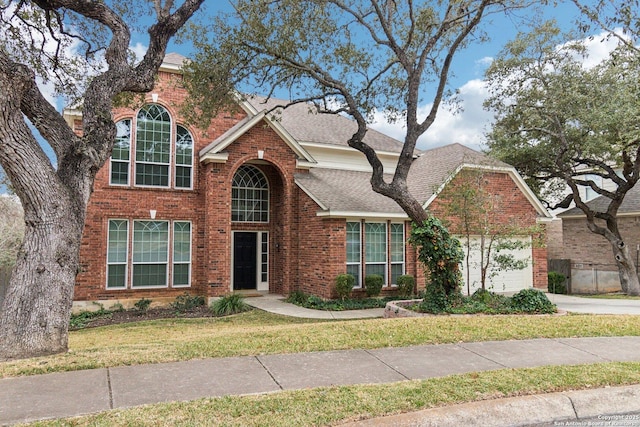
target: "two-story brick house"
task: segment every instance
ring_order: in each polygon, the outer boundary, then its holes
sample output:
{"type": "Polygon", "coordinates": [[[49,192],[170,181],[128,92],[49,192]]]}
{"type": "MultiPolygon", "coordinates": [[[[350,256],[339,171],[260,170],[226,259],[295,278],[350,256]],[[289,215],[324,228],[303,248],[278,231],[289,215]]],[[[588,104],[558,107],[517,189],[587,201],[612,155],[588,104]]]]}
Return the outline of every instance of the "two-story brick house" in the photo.
{"type": "MultiPolygon", "coordinates": [[[[361,290],[364,276],[375,273],[385,277],[385,292],[392,291],[396,278],[403,273],[423,277],[414,249],[406,243],[410,230],[409,218],[393,201],[370,190],[370,168],[363,155],[345,144],[356,125],[346,117],[313,113],[308,105],[298,105],[274,114],[269,112],[277,100],[240,100],[238,112],[218,115],[206,129],[197,129],[182,119],[179,108],[188,93],[180,86],[182,57],[170,53],[159,73],[157,86],[137,108],[119,108],[112,113],[119,132],[112,157],[98,173],[88,211],[81,252],[81,267],[75,292],[75,301],[121,302],[127,305],[144,297],[168,301],[185,292],[211,298],[241,289],[286,294],[296,289],[326,298],[331,297],[335,275],[347,272],[354,275],[361,290]]],[[[463,168],[480,168],[486,171],[486,187],[503,196],[505,218],[515,211],[522,213],[527,227],[549,215],[512,167],[460,145],[456,144],[417,154],[409,179],[411,190],[428,209],[438,212],[437,192],[463,168]]],[[[370,129],[365,141],[375,148],[387,171],[392,174],[402,143],[370,129]]],[[[534,262],[513,287],[546,286],[546,254],[544,248],[531,248],[529,255],[534,262]]],[[[66,118],[78,127],[81,112],[68,109],[66,118]]]]}

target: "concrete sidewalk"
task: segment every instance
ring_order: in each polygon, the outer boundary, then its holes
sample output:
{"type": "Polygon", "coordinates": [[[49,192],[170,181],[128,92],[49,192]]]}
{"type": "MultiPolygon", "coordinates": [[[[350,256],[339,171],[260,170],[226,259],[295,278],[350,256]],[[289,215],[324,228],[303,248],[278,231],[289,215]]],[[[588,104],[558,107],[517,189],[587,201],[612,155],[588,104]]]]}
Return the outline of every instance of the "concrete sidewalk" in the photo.
{"type": "MultiPolygon", "coordinates": [[[[208,397],[274,392],[317,387],[356,384],[376,384],[437,377],[468,372],[549,365],[566,365],[615,361],[640,361],[640,337],[606,337],[596,338],[539,339],[518,341],[484,342],[374,349],[319,352],[208,359],[171,363],[119,367],[4,379],[0,380],[0,425],[41,419],[65,417],[159,402],[182,401],[208,397]]],[[[565,405],[549,405],[550,399],[543,396],[518,401],[547,420],[565,419],[568,414],[565,405]]],[[[609,403],[624,402],[624,408],[609,406],[599,407],[627,412],[640,411],[640,399],[620,399],[612,397],[609,403]]],[[[489,407],[507,408],[501,401],[476,403],[481,408],[472,410],[486,415],[489,407]]],[[[482,425],[515,425],[502,423],[500,411],[495,410],[495,419],[482,425]]],[[[451,423],[439,422],[438,426],[467,424],[454,416],[451,423]]],[[[375,425],[403,425],[404,421],[400,419],[375,425]]],[[[457,408],[442,408],[451,418],[457,408]]],[[[640,387],[625,392],[640,396],[640,387]]],[[[405,425],[435,425],[410,423],[405,425]]],[[[403,416],[422,416],[416,413],[403,416]]]]}

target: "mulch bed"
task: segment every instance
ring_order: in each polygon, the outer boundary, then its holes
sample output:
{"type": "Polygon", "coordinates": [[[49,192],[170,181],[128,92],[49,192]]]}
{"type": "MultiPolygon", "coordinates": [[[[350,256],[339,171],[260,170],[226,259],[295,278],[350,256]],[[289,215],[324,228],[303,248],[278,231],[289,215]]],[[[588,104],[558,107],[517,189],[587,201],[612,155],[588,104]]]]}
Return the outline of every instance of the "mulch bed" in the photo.
{"type": "MultiPolygon", "coordinates": [[[[214,317],[213,313],[207,306],[200,306],[187,311],[179,312],[171,308],[155,308],[149,309],[143,312],[136,310],[117,311],[87,320],[84,327],[75,329],[83,329],[95,327],[142,321],[163,319],[180,318],[195,318],[214,317]]],[[[72,331],[75,328],[70,328],[72,331]]]]}

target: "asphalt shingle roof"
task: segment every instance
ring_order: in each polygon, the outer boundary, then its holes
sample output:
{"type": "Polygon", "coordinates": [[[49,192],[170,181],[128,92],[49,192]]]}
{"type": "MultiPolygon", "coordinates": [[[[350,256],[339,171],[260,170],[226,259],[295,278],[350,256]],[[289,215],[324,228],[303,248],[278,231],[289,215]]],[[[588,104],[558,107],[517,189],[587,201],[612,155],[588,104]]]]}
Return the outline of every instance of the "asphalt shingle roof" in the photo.
{"type": "MultiPolygon", "coordinates": [[[[296,174],[296,180],[302,188],[308,192],[328,210],[338,212],[360,212],[397,214],[404,212],[394,201],[373,191],[370,183],[371,173],[328,169],[313,168],[307,173],[296,174]]],[[[418,200],[422,204],[426,203],[451,174],[461,165],[466,164],[504,168],[510,166],[460,144],[452,144],[447,146],[437,148],[427,151],[413,163],[408,177],[409,190],[418,200]]],[[[391,181],[392,175],[385,175],[386,180],[391,181]]]]}
{"type": "MultiPolygon", "coordinates": [[[[619,214],[628,214],[635,213],[640,214],[640,185],[635,185],[632,189],[628,191],[618,211],[619,214]]],[[[591,209],[597,212],[606,212],[608,206],[611,200],[603,196],[600,196],[591,200],[586,203],[591,209]]],[[[574,207],[557,215],[558,217],[575,216],[577,215],[584,216],[583,211],[576,207],[574,207]]]]}
{"type": "MultiPolygon", "coordinates": [[[[357,124],[352,120],[346,117],[334,114],[321,113],[311,104],[302,103],[289,106],[283,110],[274,110],[275,115],[283,126],[299,143],[317,143],[342,146],[348,146],[347,141],[357,129],[357,124]]],[[[403,144],[397,140],[372,129],[368,129],[364,141],[377,151],[401,152],[403,144]]],[[[274,98],[267,99],[263,97],[254,96],[247,99],[259,112],[265,109],[270,110],[276,107],[286,105],[287,101],[274,98]]]]}

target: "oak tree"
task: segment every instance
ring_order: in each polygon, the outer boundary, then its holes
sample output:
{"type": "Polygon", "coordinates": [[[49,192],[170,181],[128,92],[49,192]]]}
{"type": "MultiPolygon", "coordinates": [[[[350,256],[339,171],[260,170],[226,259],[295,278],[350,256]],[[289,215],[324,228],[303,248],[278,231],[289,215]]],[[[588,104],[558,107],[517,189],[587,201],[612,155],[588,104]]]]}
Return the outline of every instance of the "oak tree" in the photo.
{"type": "Polygon", "coordinates": [[[116,127],[111,117],[114,100],[123,93],[144,93],[152,89],[157,71],[163,60],[168,42],[196,11],[204,0],[185,0],[178,6],[172,1],[130,2],[73,0],[0,1],[0,88],[0,162],[23,206],[25,219],[25,233],[4,302],[0,310],[0,359],[19,358],[63,352],[67,349],[69,323],[76,275],[79,268],[78,256],[87,206],[95,176],[110,155],[116,135],[116,127]],[[82,134],[78,135],[49,101],[39,86],[38,82],[49,82],[60,93],[71,93],[82,105],[82,134]],[[148,50],[140,62],[132,63],[130,54],[131,30],[148,21],[148,50]],[[56,155],[52,163],[39,143],[37,132],[56,155]],[[146,16],[155,13],[155,21],[146,16]]]}

